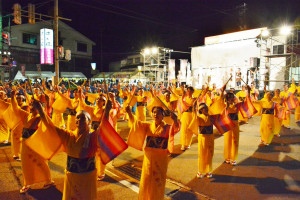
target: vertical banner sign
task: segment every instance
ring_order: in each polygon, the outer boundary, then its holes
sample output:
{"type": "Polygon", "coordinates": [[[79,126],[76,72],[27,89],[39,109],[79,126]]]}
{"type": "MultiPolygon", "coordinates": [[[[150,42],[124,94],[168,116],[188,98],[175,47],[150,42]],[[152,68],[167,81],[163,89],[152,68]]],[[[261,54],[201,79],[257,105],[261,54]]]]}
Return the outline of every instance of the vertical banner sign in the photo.
{"type": "Polygon", "coordinates": [[[40,30],[40,48],[41,60],[41,64],[53,64],[53,30],[51,29],[47,29],[45,28],[40,30]]]}
{"type": "Polygon", "coordinates": [[[168,61],[169,66],[168,69],[169,67],[168,71],[169,77],[169,81],[176,79],[175,74],[175,59],[169,59],[169,63],[168,61]]]}
{"type": "Polygon", "coordinates": [[[25,65],[21,65],[20,68],[21,66],[21,72],[22,76],[26,77],[25,76],[25,65]]]}
{"type": "Polygon", "coordinates": [[[180,70],[182,74],[181,76],[181,80],[182,82],[186,82],[187,76],[186,78],[187,72],[187,66],[188,60],[186,59],[180,59],[180,70]]]}

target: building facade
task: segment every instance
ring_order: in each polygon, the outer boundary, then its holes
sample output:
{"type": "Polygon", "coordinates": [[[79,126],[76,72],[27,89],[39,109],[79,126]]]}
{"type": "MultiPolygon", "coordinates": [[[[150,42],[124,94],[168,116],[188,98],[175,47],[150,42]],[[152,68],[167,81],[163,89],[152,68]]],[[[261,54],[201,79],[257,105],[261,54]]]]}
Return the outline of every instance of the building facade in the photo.
{"type": "Polygon", "coordinates": [[[232,76],[227,86],[239,89],[246,81],[249,85],[255,83],[259,89],[263,89],[265,84],[269,90],[278,89],[282,89],[283,85],[290,82],[293,77],[297,82],[300,78],[299,57],[300,52],[296,50],[299,45],[299,30],[294,28],[289,34],[281,35],[278,29],[270,29],[266,28],[261,28],[208,37],[205,38],[205,45],[197,47],[193,47],[191,53],[191,59],[193,78],[193,87],[200,88],[207,83],[211,84],[216,83],[219,88],[232,76]],[[269,33],[264,35],[267,31],[269,33]]]}
{"type": "MultiPolygon", "coordinates": [[[[12,73],[12,78],[20,68],[21,65],[25,65],[26,70],[33,71],[37,71],[37,64],[41,64],[40,57],[40,30],[44,28],[53,29],[52,21],[44,21],[42,22],[38,22],[35,24],[27,24],[15,25],[10,27],[6,27],[5,30],[10,32],[11,42],[9,49],[10,55],[17,64],[15,68],[12,73]]],[[[90,78],[91,74],[92,50],[95,43],[91,40],[65,23],[59,20],[58,30],[59,28],[59,46],[63,46],[65,50],[71,50],[71,61],[60,61],[60,72],[81,72],[90,78]]],[[[55,71],[55,65],[41,65],[41,71],[55,71]]]]}

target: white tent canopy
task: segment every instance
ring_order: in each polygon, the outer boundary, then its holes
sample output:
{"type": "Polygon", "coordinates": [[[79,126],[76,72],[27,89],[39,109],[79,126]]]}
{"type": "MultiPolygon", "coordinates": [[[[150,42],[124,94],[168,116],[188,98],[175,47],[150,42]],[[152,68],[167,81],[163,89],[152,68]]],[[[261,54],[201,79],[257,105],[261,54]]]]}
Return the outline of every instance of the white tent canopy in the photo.
{"type": "Polygon", "coordinates": [[[130,79],[139,79],[139,80],[143,79],[147,79],[147,77],[141,72],[139,72],[135,74],[130,77],[130,79]]]}
{"type": "Polygon", "coordinates": [[[87,77],[81,72],[61,72],[60,74],[61,76],[59,77],[63,78],[76,79],[87,79],[87,77]]]}
{"type": "Polygon", "coordinates": [[[27,71],[25,72],[25,76],[22,75],[21,71],[18,71],[14,79],[15,80],[21,80],[19,79],[24,80],[28,78],[26,77],[32,78],[30,79],[41,78],[52,78],[54,75],[54,73],[50,71],[40,71],[42,72],[34,71],[27,71]]]}

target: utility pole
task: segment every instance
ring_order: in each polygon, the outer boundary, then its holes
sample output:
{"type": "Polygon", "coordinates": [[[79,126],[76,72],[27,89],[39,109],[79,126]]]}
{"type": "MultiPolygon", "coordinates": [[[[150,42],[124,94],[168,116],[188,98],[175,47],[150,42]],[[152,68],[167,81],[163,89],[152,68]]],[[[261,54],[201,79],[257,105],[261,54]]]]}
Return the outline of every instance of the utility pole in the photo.
{"type": "Polygon", "coordinates": [[[59,63],[58,46],[58,0],[55,0],[54,3],[54,38],[55,42],[54,47],[55,63],[55,72],[56,74],[54,82],[56,84],[58,84],[59,80],[59,63]]]}
{"type": "MultiPolygon", "coordinates": [[[[2,34],[2,0],[0,0],[0,35],[1,33],[2,34]]],[[[0,50],[2,50],[2,35],[1,35],[0,39],[0,50]]],[[[2,64],[2,57],[0,60],[2,64]]]]}

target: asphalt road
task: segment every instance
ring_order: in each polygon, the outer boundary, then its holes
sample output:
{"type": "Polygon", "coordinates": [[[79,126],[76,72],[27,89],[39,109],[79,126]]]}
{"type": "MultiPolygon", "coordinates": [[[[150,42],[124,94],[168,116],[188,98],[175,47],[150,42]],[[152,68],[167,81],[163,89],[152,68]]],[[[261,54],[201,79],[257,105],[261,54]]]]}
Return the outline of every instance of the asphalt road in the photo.
{"type": "MultiPolygon", "coordinates": [[[[291,126],[290,130],[283,128],[281,132],[281,137],[275,137],[271,145],[267,147],[259,147],[260,137],[259,129],[260,117],[255,117],[249,120],[249,124],[241,125],[240,141],[238,165],[234,167],[223,163],[223,153],[224,143],[223,136],[215,134],[215,149],[213,161],[213,178],[209,179],[205,178],[201,179],[196,179],[198,154],[197,145],[197,137],[193,136],[193,143],[190,149],[186,151],[181,151],[179,143],[180,133],[175,136],[175,153],[170,156],[165,194],[166,199],[226,199],[230,200],[239,199],[300,199],[300,124],[294,123],[294,115],[292,115],[291,126]]],[[[2,146],[0,149],[0,199],[35,199],[46,200],[61,199],[62,195],[64,173],[64,169],[66,165],[66,156],[63,152],[57,155],[49,162],[52,177],[55,182],[56,186],[46,190],[40,189],[40,185],[36,186],[24,195],[18,194],[22,184],[21,162],[13,161],[10,146],[2,146]]],[[[129,148],[107,166],[105,179],[97,183],[98,199],[116,200],[133,199],[137,199],[138,189],[142,163],[143,159],[143,152],[129,148]]],[[[126,122],[120,121],[118,125],[120,136],[126,140],[129,130],[126,122]]]]}

